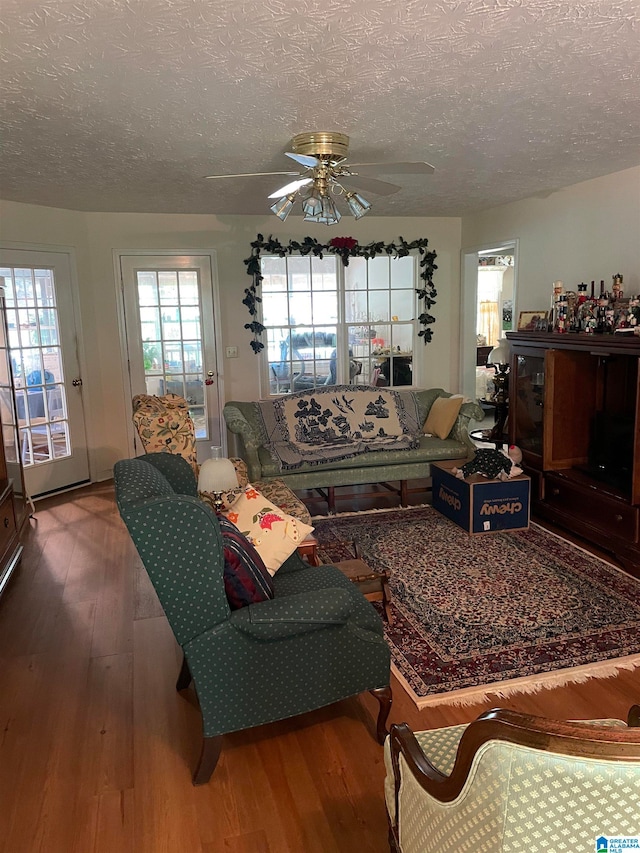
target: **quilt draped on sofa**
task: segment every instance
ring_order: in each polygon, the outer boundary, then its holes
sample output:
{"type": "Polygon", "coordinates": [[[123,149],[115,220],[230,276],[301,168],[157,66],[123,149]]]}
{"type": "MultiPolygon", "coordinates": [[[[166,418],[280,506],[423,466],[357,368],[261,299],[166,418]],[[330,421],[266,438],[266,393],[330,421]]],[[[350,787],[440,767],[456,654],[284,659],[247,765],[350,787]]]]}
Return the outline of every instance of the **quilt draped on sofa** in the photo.
{"type": "Polygon", "coordinates": [[[343,386],[332,386],[318,389],[312,394],[306,391],[273,400],[261,401],[255,404],[267,439],[265,445],[282,470],[294,469],[304,463],[315,464],[352,457],[364,451],[374,452],[379,450],[414,449],[419,445],[419,435],[421,427],[415,395],[410,392],[383,388],[343,386]]]}

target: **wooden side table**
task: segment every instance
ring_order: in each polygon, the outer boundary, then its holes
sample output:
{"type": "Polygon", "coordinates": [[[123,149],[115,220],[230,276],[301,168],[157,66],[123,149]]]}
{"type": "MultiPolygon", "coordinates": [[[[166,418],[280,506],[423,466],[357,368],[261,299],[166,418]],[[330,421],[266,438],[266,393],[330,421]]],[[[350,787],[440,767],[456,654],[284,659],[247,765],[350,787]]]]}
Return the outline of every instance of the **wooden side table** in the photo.
{"type": "Polygon", "coordinates": [[[365,597],[370,601],[382,601],[384,613],[389,625],[394,624],[390,609],[390,594],[388,586],[388,576],[386,571],[374,572],[360,557],[349,560],[341,561],[334,564],[344,575],[357,585],[365,597]]]}
{"type": "Polygon", "coordinates": [[[303,559],[305,558],[310,565],[315,566],[321,565],[318,555],[318,540],[310,532],[297,548],[298,552],[303,559]]]}

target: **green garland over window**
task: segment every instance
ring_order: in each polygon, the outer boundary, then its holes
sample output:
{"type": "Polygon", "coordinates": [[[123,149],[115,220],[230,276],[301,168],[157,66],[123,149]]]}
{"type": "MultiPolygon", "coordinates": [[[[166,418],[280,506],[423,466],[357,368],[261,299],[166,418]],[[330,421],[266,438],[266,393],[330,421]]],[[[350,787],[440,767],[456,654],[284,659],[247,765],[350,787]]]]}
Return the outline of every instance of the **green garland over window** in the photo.
{"type": "Polygon", "coordinates": [[[262,301],[259,289],[263,278],[260,261],[261,253],[283,257],[294,254],[315,256],[321,258],[326,253],[340,256],[344,266],[348,266],[350,257],[374,258],[378,255],[387,255],[395,258],[404,257],[416,250],[419,254],[419,276],[422,283],[415,289],[422,304],[418,319],[422,327],[418,333],[426,344],[432,340],[432,326],[436,319],[429,311],[435,303],[437,292],[433,283],[433,275],[437,267],[435,263],[436,252],[427,250],[428,242],[426,238],[408,242],[399,236],[397,243],[374,242],[362,246],[352,237],[335,237],[328,243],[322,243],[315,239],[307,236],[301,242],[292,240],[285,245],[271,235],[266,241],[259,233],[251,245],[251,255],[244,262],[252,279],[250,287],[246,288],[243,301],[253,320],[243,326],[254,334],[251,346],[255,354],[259,353],[265,346],[260,337],[265,328],[256,318],[258,304],[262,301]]]}

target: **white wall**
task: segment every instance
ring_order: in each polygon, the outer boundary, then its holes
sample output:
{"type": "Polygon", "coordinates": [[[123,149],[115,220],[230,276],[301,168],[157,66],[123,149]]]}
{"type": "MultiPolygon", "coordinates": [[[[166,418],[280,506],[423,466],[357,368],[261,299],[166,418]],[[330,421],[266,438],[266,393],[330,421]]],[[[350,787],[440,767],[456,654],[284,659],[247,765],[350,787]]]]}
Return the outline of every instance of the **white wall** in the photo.
{"type": "Polygon", "coordinates": [[[519,242],[519,253],[516,301],[514,317],[522,310],[547,310],[550,306],[553,280],[563,280],[566,289],[576,290],[579,283],[595,280],[599,291],[599,281],[604,279],[606,289],[610,289],[613,274],[620,272],[624,275],[624,294],[640,293],[640,166],[568,187],[543,198],[531,198],[487,210],[462,219],[462,243],[464,251],[517,238],[519,242]]]}
{"type": "Polygon", "coordinates": [[[379,240],[387,242],[401,236],[408,240],[427,237],[430,248],[436,251],[438,269],[433,279],[439,294],[432,312],[436,318],[433,342],[419,349],[415,358],[424,357],[425,385],[458,390],[459,263],[461,223],[457,218],[377,218],[369,216],[359,222],[345,219],[340,227],[331,229],[304,223],[301,217],[291,217],[282,224],[271,214],[264,217],[147,214],[83,213],[9,202],[1,202],[2,241],[75,247],[76,253],[85,359],[83,377],[92,479],[98,480],[110,477],[114,462],[128,454],[126,426],[130,417],[130,402],[125,396],[125,381],[120,356],[116,287],[113,262],[113,249],[216,250],[220,294],[222,346],[238,345],[239,358],[224,360],[224,399],[258,399],[257,359],[250,347],[251,334],[243,327],[251,318],[241,301],[250,282],[243,262],[257,233],[278,236],[283,242],[310,234],[323,241],[335,236],[353,236],[363,243],[379,240]]]}

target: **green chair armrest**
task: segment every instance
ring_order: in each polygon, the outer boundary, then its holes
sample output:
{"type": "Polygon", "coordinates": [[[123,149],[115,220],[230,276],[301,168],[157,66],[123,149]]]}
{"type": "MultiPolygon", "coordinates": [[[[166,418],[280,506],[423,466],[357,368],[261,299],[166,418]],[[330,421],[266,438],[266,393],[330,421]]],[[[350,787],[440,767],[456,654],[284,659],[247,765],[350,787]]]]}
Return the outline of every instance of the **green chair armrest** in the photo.
{"type": "Polygon", "coordinates": [[[246,634],[260,640],[275,640],[322,630],[330,626],[343,625],[349,620],[353,610],[353,598],[347,589],[331,588],[305,592],[254,604],[231,613],[230,622],[234,627],[246,634]]]}

